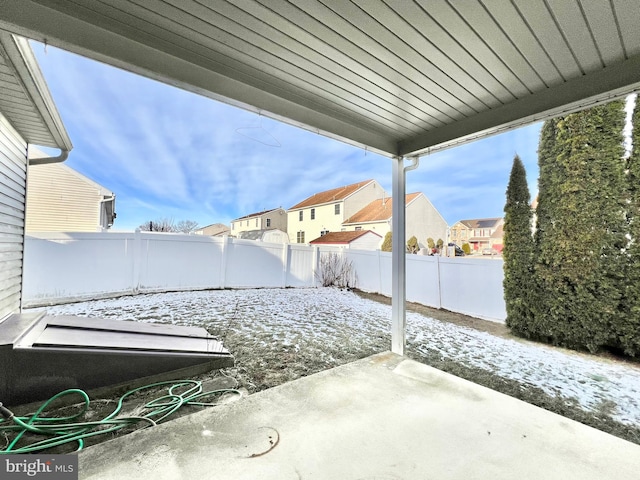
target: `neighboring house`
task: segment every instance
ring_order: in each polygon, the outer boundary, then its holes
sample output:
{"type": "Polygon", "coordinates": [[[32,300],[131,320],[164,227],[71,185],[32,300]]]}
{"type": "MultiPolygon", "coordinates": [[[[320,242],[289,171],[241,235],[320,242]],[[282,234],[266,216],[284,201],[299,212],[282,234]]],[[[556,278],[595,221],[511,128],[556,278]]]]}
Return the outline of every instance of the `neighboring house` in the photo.
{"type": "Polygon", "coordinates": [[[503,249],[503,239],[504,233],[503,228],[504,224],[500,224],[496,230],[492,234],[490,238],[490,248],[496,252],[501,253],[503,249]]]}
{"type": "MultiPolygon", "coordinates": [[[[116,216],[115,209],[115,194],[109,190],[64,164],[59,163],[40,165],[30,165],[28,171],[26,225],[26,232],[86,232],[105,231],[112,226],[116,216]]],[[[32,159],[41,156],[43,152],[34,152],[32,159]]]]}
{"type": "Polygon", "coordinates": [[[29,44],[27,40],[0,31],[0,261],[0,327],[4,317],[21,310],[24,237],[27,172],[27,164],[64,161],[72,145],[29,44]],[[33,161],[28,156],[28,146],[33,144],[60,149],[61,155],[33,161]]]}
{"type": "Polygon", "coordinates": [[[228,226],[221,223],[216,223],[207,226],[196,229],[193,233],[197,235],[216,236],[222,236],[230,234],[230,229],[228,226]]]}
{"type": "Polygon", "coordinates": [[[343,222],[376,199],[383,198],[386,194],[378,182],[373,179],[317,193],[290,208],[287,212],[288,220],[288,232],[291,239],[298,243],[305,243],[317,238],[329,232],[336,232],[344,230],[343,222]]]}
{"type": "MultiPolygon", "coordinates": [[[[407,241],[412,235],[416,237],[421,247],[426,247],[427,239],[432,237],[435,241],[446,238],[448,225],[446,221],[425,195],[420,192],[405,195],[406,209],[406,235],[407,241]]],[[[343,227],[347,230],[370,230],[383,237],[391,230],[392,210],[392,198],[386,198],[376,199],[343,222],[343,227]]]]}
{"type": "Polygon", "coordinates": [[[531,204],[532,214],[532,221],[531,226],[532,234],[535,234],[537,227],[537,214],[538,200],[538,196],[536,196],[532,202],[531,204]]]}
{"type": "Polygon", "coordinates": [[[231,229],[230,234],[234,236],[238,237],[241,232],[253,230],[261,230],[278,229],[287,232],[287,216],[285,210],[281,208],[274,209],[262,211],[241,217],[231,221],[231,229]]]}
{"type": "Polygon", "coordinates": [[[260,241],[270,243],[278,243],[285,244],[291,242],[287,233],[281,230],[277,229],[270,229],[268,230],[256,230],[244,231],[239,233],[238,238],[242,239],[246,239],[260,241]]]}
{"type": "MultiPolygon", "coordinates": [[[[452,242],[459,246],[465,243],[469,243],[473,251],[480,251],[484,248],[491,247],[492,243],[498,244],[496,237],[492,241],[492,236],[503,224],[503,218],[488,218],[486,219],[473,219],[457,221],[451,228],[449,242],[452,242]]],[[[500,244],[502,243],[500,235],[500,244]]]]}
{"type": "Polygon", "coordinates": [[[356,231],[350,231],[330,232],[309,242],[312,245],[324,245],[339,246],[345,248],[364,250],[374,250],[378,249],[379,243],[383,240],[381,236],[376,233],[369,230],[360,230],[356,231]]]}

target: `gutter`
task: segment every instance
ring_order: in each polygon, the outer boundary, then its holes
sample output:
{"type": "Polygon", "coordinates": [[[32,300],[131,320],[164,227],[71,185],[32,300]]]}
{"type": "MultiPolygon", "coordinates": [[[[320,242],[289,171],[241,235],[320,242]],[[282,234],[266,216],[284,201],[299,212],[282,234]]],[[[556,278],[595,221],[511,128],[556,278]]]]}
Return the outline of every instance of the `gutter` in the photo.
{"type": "Polygon", "coordinates": [[[29,158],[27,163],[30,165],[40,165],[58,163],[64,162],[68,157],[70,151],[62,148],[59,156],[53,157],[29,158]]]}

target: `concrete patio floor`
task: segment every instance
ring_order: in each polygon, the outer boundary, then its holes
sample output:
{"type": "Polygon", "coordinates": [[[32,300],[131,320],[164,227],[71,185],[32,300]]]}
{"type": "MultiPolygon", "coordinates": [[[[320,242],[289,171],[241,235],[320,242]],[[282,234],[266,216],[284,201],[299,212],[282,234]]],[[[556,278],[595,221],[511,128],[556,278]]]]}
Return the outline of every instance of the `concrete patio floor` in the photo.
{"type": "Polygon", "coordinates": [[[640,447],[602,432],[427,366],[387,352],[291,382],[244,398],[236,402],[205,410],[89,448],[79,453],[80,479],[194,479],[198,478],[283,480],[314,479],[348,480],[483,479],[571,479],[636,478],[640,464],[640,447]]]}

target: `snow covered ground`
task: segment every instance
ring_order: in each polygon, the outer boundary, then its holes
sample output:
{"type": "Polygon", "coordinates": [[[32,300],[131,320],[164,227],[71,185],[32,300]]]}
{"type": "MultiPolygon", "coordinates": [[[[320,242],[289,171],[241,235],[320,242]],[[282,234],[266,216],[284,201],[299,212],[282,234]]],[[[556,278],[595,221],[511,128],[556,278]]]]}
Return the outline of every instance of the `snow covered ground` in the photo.
{"type": "MultiPolygon", "coordinates": [[[[49,314],[89,316],[126,320],[203,326],[223,337],[230,332],[264,345],[271,344],[296,352],[310,347],[309,339],[322,346],[313,355],[322,359],[328,367],[335,365],[331,352],[352,348],[363,355],[389,348],[391,307],[362,298],[351,292],[327,288],[314,289],[267,289],[199,291],[141,295],[47,307],[49,314]]],[[[502,377],[540,388],[550,395],[575,401],[586,410],[597,411],[613,406],[612,416],[621,423],[640,426],[640,367],[518,340],[505,339],[487,333],[437,320],[412,312],[407,312],[407,344],[409,350],[422,354],[436,354],[467,366],[488,370],[502,377]]]]}

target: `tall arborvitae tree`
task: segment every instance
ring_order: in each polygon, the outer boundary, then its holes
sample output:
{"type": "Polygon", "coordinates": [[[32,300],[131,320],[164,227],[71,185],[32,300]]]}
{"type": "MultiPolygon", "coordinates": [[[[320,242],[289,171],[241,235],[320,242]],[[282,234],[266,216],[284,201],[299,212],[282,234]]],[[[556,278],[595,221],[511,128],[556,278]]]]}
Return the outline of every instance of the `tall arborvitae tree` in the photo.
{"type": "Polygon", "coordinates": [[[506,323],[516,333],[526,335],[532,320],[533,249],[531,200],[527,183],[525,168],[517,154],[514,159],[506,194],[503,246],[504,272],[504,292],[507,315],[506,323]]]}
{"type": "Polygon", "coordinates": [[[535,321],[526,326],[526,330],[515,332],[521,335],[550,342],[554,339],[554,322],[550,314],[553,299],[548,297],[545,292],[549,291],[558,262],[554,257],[554,239],[558,236],[556,230],[558,224],[554,220],[557,216],[555,208],[560,197],[560,185],[564,176],[563,167],[557,160],[558,153],[557,142],[557,119],[551,119],[544,122],[540,136],[538,152],[538,160],[539,172],[537,205],[535,210],[534,259],[534,267],[532,287],[532,307],[535,321]]]}
{"type": "Polygon", "coordinates": [[[630,242],[628,253],[628,261],[624,294],[625,306],[623,319],[618,330],[618,337],[622,348],[627,355],[640,356],[640,103],[637,97],[632,119],[632,150],[628,160],[629,207],[628,211],[630,242]]]}
{"type": "Polygon", "coordinates": [[[572,347],[596,350],[602,346],[615,343],[612,333],[621,316],[621,295],[625,261],[623,251],[626,241],[624,151],[622,141],[622,132],[624,125],[624,112],[622,103],[618,101],[569,115],[555,122],[555,142],[551,140],[551,127],[547,130],[549,145],[539,148],[549,156],[540,158],[540,182],[537,243],[538,263],[536,271],[544,302],[542,312],[537,312],[536,318],[542,322],[541,329],[555,343],[572,347]]]}

